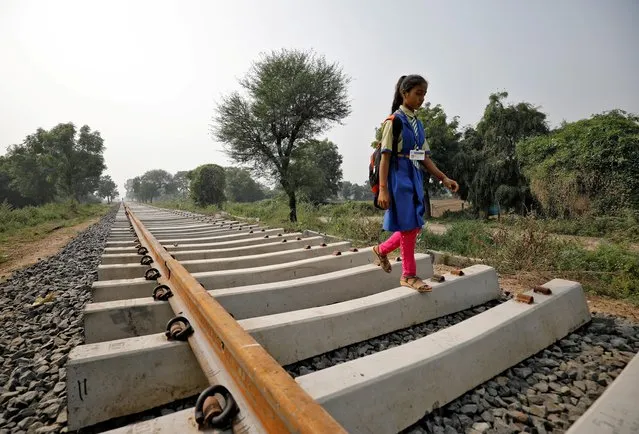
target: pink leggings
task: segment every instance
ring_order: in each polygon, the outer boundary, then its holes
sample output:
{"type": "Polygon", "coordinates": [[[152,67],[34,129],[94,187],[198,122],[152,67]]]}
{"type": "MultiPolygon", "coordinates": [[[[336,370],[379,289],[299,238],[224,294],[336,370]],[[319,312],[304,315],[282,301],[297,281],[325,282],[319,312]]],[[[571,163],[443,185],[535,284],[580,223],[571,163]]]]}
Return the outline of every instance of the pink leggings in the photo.
{"type": "Polygon", "coordinates": [[[390,238],[379,246],[379,253],[382,255],[387,255],[399,247],[401,248],[400,252],[401,252],[403,276],[416,276],[416,265],[414,253],[415,253],[416,238],[421,228],[417,228],[412,230],[400,232],[394,232],[390,238]]]}

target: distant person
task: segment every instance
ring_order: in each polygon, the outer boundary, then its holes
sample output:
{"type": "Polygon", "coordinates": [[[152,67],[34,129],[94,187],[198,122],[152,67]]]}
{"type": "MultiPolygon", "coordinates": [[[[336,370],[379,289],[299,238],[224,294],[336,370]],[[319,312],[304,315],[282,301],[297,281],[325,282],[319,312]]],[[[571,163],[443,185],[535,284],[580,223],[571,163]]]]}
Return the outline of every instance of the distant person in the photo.
{"type": "Polygon", "coordinates": [[[384,230],[394,232],[387,241],[372,248],[377,262],[387,274],[392,270],[387,255],[400,247],[402,260],[402,274],[399,284],[423,292],[429,292],[433,289],[417,276],[415,257],[416,238],[424,224],[424,202],[423,177],[418,165],[423,165],[427,171],[443,182],[444,186],[456,193],[459,188],[457,182],[450,179],[438,169],[430,157],[431,152],[425,139],[424,125],[417,119],[415,113],[423,104],[428,86],[427,80],[418,75],[408,75],[400,78],[396,86],[391,112],[396,117],[401,118],[402,130],[398,140],[396,157],[391,157],[393,134],[393,120],[386,120],[382,127],[382,155],[380,165],[378,205],[386,210],[383,225],[384,230]]]}

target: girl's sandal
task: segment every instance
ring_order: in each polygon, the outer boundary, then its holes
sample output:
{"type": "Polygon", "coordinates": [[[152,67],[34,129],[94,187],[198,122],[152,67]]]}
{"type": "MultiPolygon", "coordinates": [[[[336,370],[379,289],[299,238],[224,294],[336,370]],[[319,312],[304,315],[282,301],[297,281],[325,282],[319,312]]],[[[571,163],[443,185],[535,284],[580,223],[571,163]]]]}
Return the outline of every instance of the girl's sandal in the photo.
{"type": "Polygon", "coordinates": [[[392,271],[392,267],[386,255],[381,255],[378,250],[378,246],[374,246],[372,249],[373,253],[376,258],[377,259],[373,262],[377,265],[381,266],[381,267],[386,273],[390,273],[392,271]]]}
{"type": "Polygon", "coordinates": [[[432,287],[423,282],[419,277],[415,276],[403,276],[400,280],[401,286],[409,287],[421,293],[432,292],[432,287]]]}

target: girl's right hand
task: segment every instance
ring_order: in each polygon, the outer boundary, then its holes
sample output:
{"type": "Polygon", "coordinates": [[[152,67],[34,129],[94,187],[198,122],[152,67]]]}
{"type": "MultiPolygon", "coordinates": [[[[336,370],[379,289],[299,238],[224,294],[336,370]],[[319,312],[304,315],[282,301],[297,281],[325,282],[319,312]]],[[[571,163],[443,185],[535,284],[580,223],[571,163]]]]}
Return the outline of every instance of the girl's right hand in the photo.
{"type": "Polygon", "coordinates": [[[380,190],[378,198],[378,205],[383,209],[388,209],[390,200],[390,197],[388,192],[387,187],[380,187],[380,190]]]}

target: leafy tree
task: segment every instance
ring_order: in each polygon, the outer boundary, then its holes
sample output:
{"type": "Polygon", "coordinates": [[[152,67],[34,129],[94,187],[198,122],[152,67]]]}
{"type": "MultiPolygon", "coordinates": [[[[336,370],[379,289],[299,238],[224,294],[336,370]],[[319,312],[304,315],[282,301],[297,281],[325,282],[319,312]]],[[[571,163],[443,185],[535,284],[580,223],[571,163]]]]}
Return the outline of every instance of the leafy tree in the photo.
{"type": "MultiPolygon", "coordinates": [[[[167,171],[160,169],[156,169],[145,172],[139,179],[139,184],[136,195],[138,200],[152,203],[154,199],[173,192],[175,187],[172,175],[167,171]]],[[[136,184],[134,180],[134,187],[136,184]]]]}
{"type": "Polygon", "coordinates": [[[462,145],[462,152],[466,152],[466,158],[471,157],[477,162],[473,168],[467,160],[461,164],[467,169],[471,166],[474,172],[469,188],[468,197],[476,211],[487,210],[493,205],[498,204],[501,209],[513,209],[521,213],[530,208],[533,202],[528,183],[522,172],[516,153],[516,145],[521,139],[548,134],[546,115],[528,103],[522,102],[515,105],[504,105],[503,101],[508,95],[507,91],[490,95],[489,102],[475,132],[467,129],[465,136],[472,142],[462,145]]]}
{"type": "MultiPolygon", "coordinates": [[[[415,115],[423,122],[425,130],[427,142],[432,152],[432,159],[439,168],[449,176],[455,178],[455,158],[460,151],[460,142],[461,134],[458,130],[459,124],[457,116],[449,122],[446,114],[440,104],[432,107],[430,102],[427,102],[424,107],[420,108],[415,115]]],[[[440,195],[446,191],[440,181],[432,178],[430,174],[424,170],[423,172],[426,212],[426,217],[430,218],[431,214],[430,197],[440,195]]]]}
{"type": "Polygon", "coordinates": [[[339,188],[338,196],[342,199],[352,200],[354,195],[355,185],[349,181],[343,181],[340,185],[340,190],[339,188]]]}
{"type": "Polygon", "coordinates": [[[139,176],[131,179],[128,179],[125,183],[126,197],[131,199],[140,200],[140,192],[141,180],[139,176]]]}
{"type": "Polygon", "coordinates": [[[105,168],[103,155],[104,145],[99,132],[93,131],[86,125],[81,128],[78,136],[74,123],[60,123],[49,131],[39,128],[34,134],[28,135],[21,144],[10,146],[3,164],[4,176],[10,181],[8,188],[17,193],[23,198],[25,203],[36,205],[47,203],[58,198],[72,198],[78,201],[88,197],[97,189],[100,176],[105,168]]]}
{"type": "Polygon", "coordinates": [[[9,146],[4,165],[7,177],[11,179],[9,188],[17,193],[26,200],[26,204],[39,205],[55,200],[57,193],[54,170],[46,145],[48,133],[40,128],[35,133],[26,137],[22,144],[9,146]]]}
{"type": "Polygon", "coordinates": [[[56,182],[62,193],[67,197],[71,197],[77,200],[96,190],[102,173],[105,168],[103,154],[104,148],[103,139],[98,131],[91,131],[87,125],[82,126],[77,140],[75,126],[71,123],[57,125],[47,133],[43,145],[47,146],[51,165],[55,171],[56,182]]]}
{"type": "MultiPolygon", "coordinates": [[[[459,122],[456,116],[449,121],[447,116],[440,104],[432,107],[430,103],[426,103],[425,106],[419,109],[416,114],[423,124],[425,129],[427,142],[432,152],[432,158],[436,165],[445,173],[450,174],[454,171],[455,163],[455,158],[461,149],[460,142],[462,134],[458,131],[459,127],[459,122]]],[[[438,187],[431,189],[434,193],[438,187]]]]}
{"type": "Polygon", "coordinates": [[[361,185],[349,182],[350,181],[342,181],[338,195],[342,199],[359,201],[368,200],[372,200],[373,196],[367,181],[361,185]]]}
{"type": "Polygon", "coordinates": [[[190,192],[192,198],[195,203],[202,206],[214,204],[220,204],[225,201],[225,197],[224,193],[226,185],[226,176],[224,168],[218,165],[212,164],[206,164],[199,166],[193,170],[191,175],[190,192]]]}
{"type": "Polygon", "coordinates": [[[34,204],[32,201],[22,195],[13,185],[13,178],[9,168],[9,164],[10,162],[8,158],[0,156],[0,204],[6,202],[15,207],[21,207],[34,204]]]}
{"type": "Polygon", "coordinates": [[[327,140],[320,141],[316,140],[309,140],[299,144],[293,153],[292,158],[289,183],[304,195],[311,203],[318,204],[337,194],[342,176],[341,166],[343,159],[334,143],[327,140]]]}
{"type": "Polygon", "coordinates": [[[324,57],[297,50],[282,50],[265,55],[262,59],[254,63],[250,71],[240,83],[247,93],[245,97],[236,92],[225,98],[218,107],[213,134],[220,141],[224,143],[226,152],[235,162],[251,165],[256,174],[269,176],[278,182],[289,197],[290,221],[296,221],[296,187],[290,175],[291,163],[295,152],[300,143],[313,139],[334,123],[339,123],[350,114],[350,104],[347,98],[347,85],[349,81],[337,64],[329,64],[324,57]]]}
{"type": "Polygon", "coordinates": [[[265,194],[260,185],[251,176],[250,172],[243,169],[229,167],[225,169],[226,173],[226,184],[225,195],[227,200],[235,202],[253,202],[261,200],[265,198],[265,194]]]}
{"type": "Polygon", "coordinates": [[[524,172],[530,180],[532,190],[546,214],[555,217],[572,217],[587,213],[604,214],[614,214],[624,209],[630,208],[639,209],[639,117],[621,110],[613,110],[571,123],[563,123],[561,127],[546,136],[540,136],[521,141],[517,147],[517,154],[524,167],[524,172]]]}
{"type": "Polygon", "coordinates": [[[187,197],[189,194],[189,185],[190,181],[189,176],[190,171],[178,171],[173,177],[173,181],[176,190],[179,196],[183,197],[187,197]]]}
{"type": "Polygon", "coordinates": [[[99,183],[97,193],[98,197],[102,198],[106,198],[108,203],[111,203],[112,199],[118,195],[117,185],[114,182],[109,175],[101,176],[99,183]]]}

